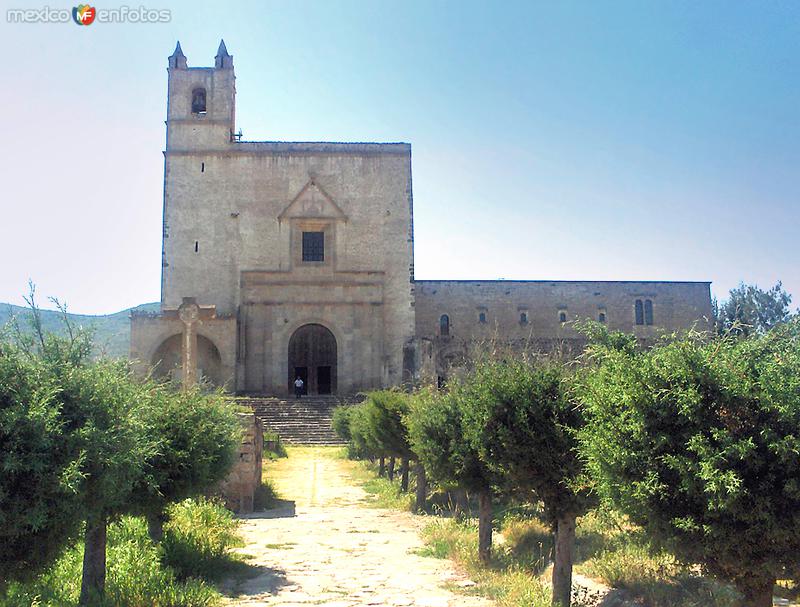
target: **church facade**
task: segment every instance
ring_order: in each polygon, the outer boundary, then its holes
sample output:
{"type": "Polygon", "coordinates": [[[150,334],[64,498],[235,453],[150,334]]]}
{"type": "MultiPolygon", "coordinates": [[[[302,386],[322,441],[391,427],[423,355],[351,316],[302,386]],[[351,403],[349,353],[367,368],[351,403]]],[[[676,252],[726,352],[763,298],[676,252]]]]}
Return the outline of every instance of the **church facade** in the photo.
{"type": "Polygon", "coordinates": [[[571,321],[590,318],[649,340],[661,332],[708,326],[712,308],[708,282],[418,281],[414,278],[413,214],[410,145],[405,143],[305,143],[241,141],[235,130],[235,80],[233,59],[222,42],[212,67],[189,67],[179,45],[169,60],[165,158],[161,313],[131,315],[131,356],[143,369],[154,368],[157,375],[179,376],[184,370],[189,342],[198,377],[237,393],[286,394],[299,375],[311,394],[347,394],[414,381],[423,376],[442,379],[472,343],[489,338],[550,349],[556,344],[581,343],[571,321]]]}

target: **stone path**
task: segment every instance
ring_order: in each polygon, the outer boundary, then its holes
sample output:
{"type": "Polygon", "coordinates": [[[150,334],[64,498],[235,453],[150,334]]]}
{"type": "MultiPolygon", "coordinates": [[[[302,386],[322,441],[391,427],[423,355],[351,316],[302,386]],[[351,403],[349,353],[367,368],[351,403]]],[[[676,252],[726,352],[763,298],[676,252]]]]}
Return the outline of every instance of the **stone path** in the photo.
{"type": "Polygon", "coordinates": [[[458,573],[450,561],[418,556],[415,552],[423,546],[418,533],[422,521],[408,513],[369,507],[364,492],[351,477],[352,463],[334,458],[336,450],[328,448],[297,448],[290,450],[290,458],[269,464],[267,472],[281,497],[287,501],[285,507],[248,517],[243,521],[241,532],[247,544],[242,552],[252,557],[247,562],[259,572],[254,577],[229,581],[224,588],[231,597],[228,605],[299,607],[314,605],[333,607],[369,606],[470,607],[488,607],[494,604],[484,598],[453,593],[445,587],[470,586],[471,582],[458,573]]]}

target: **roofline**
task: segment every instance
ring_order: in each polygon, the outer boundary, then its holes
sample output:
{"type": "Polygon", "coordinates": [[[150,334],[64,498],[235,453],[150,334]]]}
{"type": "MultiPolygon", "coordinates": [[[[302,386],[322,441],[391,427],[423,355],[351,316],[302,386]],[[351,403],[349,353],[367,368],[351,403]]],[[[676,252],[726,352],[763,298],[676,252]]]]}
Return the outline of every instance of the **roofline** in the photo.
{"type": "Polygon", "coordinates": [[[403,142],[296,142],[274,141],[239,141],[231,144],[231,149],[236,151],[249,152],[265,151],[270,152],[333,153],[341,152],[356,153],[380,153],[411,154],[411,144],[403,142]]]}
{"type": "Polygon", "coordinates": [[[381,146],[406,146],[411,147],[410,143],[401,141],[389,142],[363,141],[350,142],[334,141],[296,141],[274,140],[256,141],[242,140],[234,143],[237,144],[275,144],[298,145],[358,145],[381,146]]]}
{"type": "Polygon", "coordinates": [[[379,155],[394,155],[411,156],[411,144],[402,142],[294,142],[272,141],[243,141],[229,143],[223,147],[204,149],[182,149],[168,148],[164,154],[171,155],[225,154],[236,155],[277,154],[322,154],[379,155]]]}
{"type": "Polygon", "coordinates": [[[564,284],[672,284],[694,284],[711,285],[713,281],[685,281],[663,280],[538,280],[520,280],[490,279],[486,280],[476,279],[415,279],[413,283],[485,283],[508,284],[512,283],[531,284],[557,283],[564,284]]]}

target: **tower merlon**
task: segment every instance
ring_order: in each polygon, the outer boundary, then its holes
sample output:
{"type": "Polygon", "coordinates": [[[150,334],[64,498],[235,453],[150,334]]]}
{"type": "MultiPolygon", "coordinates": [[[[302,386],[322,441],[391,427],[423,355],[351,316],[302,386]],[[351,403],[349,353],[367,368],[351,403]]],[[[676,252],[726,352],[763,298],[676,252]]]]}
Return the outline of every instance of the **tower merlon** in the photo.
{"type": "Polygon", "coordinates": [[[187,60],[181,48],[180,42],[178,40],[175,50],[172,55],[168,58],[168,62],[169,68],[180,69],[187,69],[187,60]]]}
{"type": "Polygon", "coordinates": [[[215,67],[218,69],[225,69],[233,67],[233,58],[228,52],[224,40],[221,40],[217,53],[215,57],[215,67]]]}

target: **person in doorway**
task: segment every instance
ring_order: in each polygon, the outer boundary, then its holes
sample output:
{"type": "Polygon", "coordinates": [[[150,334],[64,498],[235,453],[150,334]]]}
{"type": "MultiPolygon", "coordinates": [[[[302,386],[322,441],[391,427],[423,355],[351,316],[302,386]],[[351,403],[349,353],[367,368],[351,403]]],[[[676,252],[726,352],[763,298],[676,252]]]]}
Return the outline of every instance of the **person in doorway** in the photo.
{"type": "Polygon", "coordinates": [[[300,399],[302,395],[303,391],[304,383],[302,379],[298,375],[294,383],[296,399],[300,399]]]}

